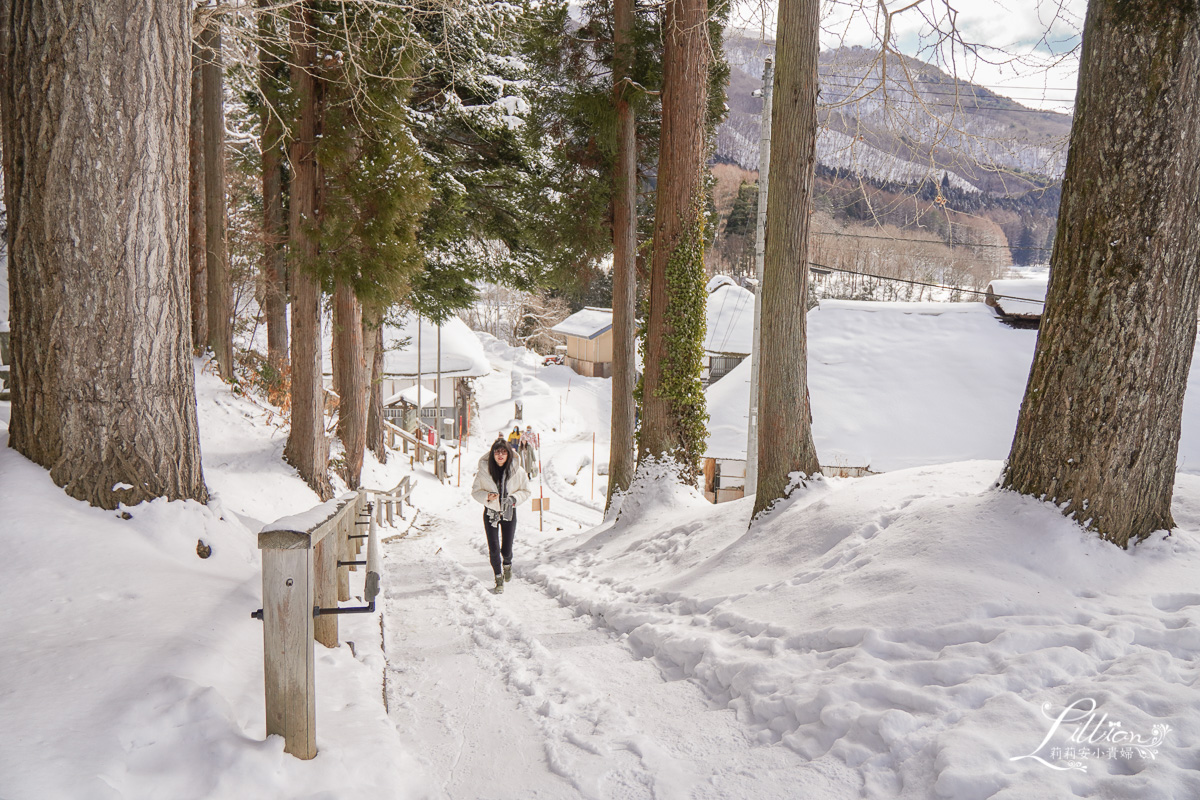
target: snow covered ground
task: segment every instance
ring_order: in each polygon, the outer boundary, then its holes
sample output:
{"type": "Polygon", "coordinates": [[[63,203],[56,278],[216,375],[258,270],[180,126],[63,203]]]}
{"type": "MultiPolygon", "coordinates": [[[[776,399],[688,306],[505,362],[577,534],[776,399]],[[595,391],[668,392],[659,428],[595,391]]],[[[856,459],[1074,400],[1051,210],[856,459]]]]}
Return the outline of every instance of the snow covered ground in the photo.
{"type": "MultiPolygon", "coordinates": [[[[979,383],[987,375],[1021,373],[1019,352],[964,378],[951,342],[978,343],[991,335],[970,312],[891,319],[891,335],[879,338],[881,320],[831,308],[814,313],[814,360],[829,368],[863,358],[899,359],[895,372],[859,374],[860,392],[840,403],[824,399],[816,365],[813,393],[819,447],[865,453],[893,471],[863,479],[814,480],[749,530],[749,499],[716,506],[646,474],[614,515],[602,520],[610,382],[585,378],[481,334],[493,372],[478,381],[482,407],[476,435],[445,486],[416,469],[415,513],[386,531],[383,613],[342,619],[344,645],[317,654],[317,758],[305,763],[284,754],[279,739],[264,740],[261,624],[248,615],[262,603],[254,532],[264,523],[317,502],[280,458],[284,434],[270,410],[199,374],[201,436],[213,504],[153,502],[128,509],[129,519],[66,499],[41,470],[6,448],[8,405],[0,404],[0,597],[6,611],[0,656],[0,798],[817,798],[1187,798],[1200,796],[1200,666],[1200,476],[1181,472],[1176,486],[1176,529],[1123,552],[1083,533],[1046,504],[993,489],[1016,412],[1003,401],[1022,390],[979,383]],[[521,509],[514,582],[493,596],[479,509],[467,496],[475,462],[497,433],[512,429],[516,398],[542,439],[542,474],[533,487],[552,499],[545,516],[521,509]],[[926,446],[942,429],[985,429],[985,444],[966,456],[926,446]],[[905,371],[937,388],[930,414],[896,377],[905,371]],[[198,538],[214,547],[207,561],[196,556],[198,538]]],[[[390,486],[409,470],[406,458],[368,464],[367,485],[390,486]]],[[[1197,417],[1193,390],[1186,425],[1197,417]]]]}

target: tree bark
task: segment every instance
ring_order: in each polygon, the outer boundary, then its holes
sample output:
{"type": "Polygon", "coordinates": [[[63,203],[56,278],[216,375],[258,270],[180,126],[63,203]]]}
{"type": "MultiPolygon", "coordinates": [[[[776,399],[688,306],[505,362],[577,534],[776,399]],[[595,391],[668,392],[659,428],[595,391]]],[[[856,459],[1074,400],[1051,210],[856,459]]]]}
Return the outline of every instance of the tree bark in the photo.
{"type": "Polygon", "coordinates": [[[67,0],[53,5],[35,0],[6,0],[9,33],[3,55],[10,77],[1,87],[8,210],[13,372],[10,445],[50,471],[51,479],[73,497],[109,509],[158,497],[206,501],[198,439],[189,317],[189,273],[187,251],[188,115],[190,59],[188,6],[166,0],[114,0],[102,3],[67,0]]]}
{"type": "Polygon", "coordinates": [[[1174,524],[1170,511],[1185,389],[1195,341],[1200,290],[1200,228],[1194,220],[1200,189],[1200,18],[1195,3],[1126,3],[1115,0],[1091,0],[1085,23],[1080,77],[1046,305],[1029,380],[1002,486],[1056,503],[1066,515],[1121,547],[1174,524]]]}
{"type": "Polygon", "coordinates": [[[233,377],[232,338],[232,304],[226,241],[225,219],[226,215],[225,184],[222,45],[219,19],[214,12],[201,32],[203,116],[205,178],[206,272],[208,343],[214,354],[221,377],[229,382],[233,377]]]}
{"type": "Polygon", "coordinates": [[[264,245],[261,266],[261,273],[267,332],[267,362],[271,370],[270,384],[279,387],[288,365],[288,341],[285,280],[285,252],[283,247],[286,239],[283,216],[282,171],[282,153],[283,129],[275,84],[281,62],[274,49],[277,35],[270,8],[274,0],[259,0],[259,69],[260,91],[263,98],[261,150],[262,154],[263,224],[264,245]]]}
{"type": "Polygon", "coordinates": [[[362,310],[353,288],[348,282],[337,281],[334,294],[334,318],[335,358],[340,364],[340,398],[337,432],[343,444],[346,465],[345,478],[350,489],[357,489],[360,483],[366,440],[366,418],[368,402],[367,387],[368,375],[364,355],[362,310]]]}
{"type": "Polygon", "coordinates": [[[771,159],[768,182],[761,312],[759,375],[757,478],[754,511],[755,516],[789,493],[793,471],[813,475],[820,469],[812,433],[807,388],[807,347],[806,320],[808,273],[808,238],[816,156],[819,31],[819,0],[782,0],[779,7],[771,122],[771,159]]]}
{"type": "MultiPolygon", "coordinates": [[[[679,393],[699,394],[699,354],[691,366],[674,347],[672,332],[691,321],[672,317],[667,312],[675,294],[694,290],[692,286],[669,286],[668,263],[679,256],[680,247],[698,246],[694,221],[702,208],[704,145],[704,121],[708,80],[707,0],[667,0],[664,16],[664,39],[662,117],[650,285],[648,328],[642,401],[643,413],[639,457],[691,457],[679,451],[684,445],[680,422],[679,393]],[[695,366],[695,392],[681,387],[681,373],[695,366]]],[[[698,464],[680,464],[687,481],[698,464]]],[[[704,322],[701,308],[700,331],[695,337],[698,350],[704,322]]]]}
{"type": "Polygon", "coordinates": [[[366,445],[376,456],[380,463],[387,463],[387,449],[385,445],[382,385],[382,376],[384,357],[384,347],[382,325],[379,314],[364,309],[363,324],[364,358],[370,371],[368,389],[369,400],[368,405],[366,435],[366,445]]]}
{"type": "Polygon", "coordinates": [[[188,233],[191,292],[191,326],[193,347],[198,350],[204,347],[208,341],[206,273],[207,251],[205,205],[203,110],[202,58],[199,45],[193,38],[191,46],[191,80],[189,142],[189,200],[188,233]]]}
{"type": "Polygon", "coordinates": [[[291,344],[292,367],[291,394],[291,426],[284,456],[323,500],[333,496],[327,472],[328,446],[324,431],[323,394],[321,371],[320,286],[312,276],[317,255],[315,228],[318,223],[318,200],[320,176],[315,147],[319,132],[320,85],[315,76],[316,49],[312,37],[312,9],[307,3],[294,8],[290,26],[293,49],[291,74],[300,109],[299,125],[291,150],[293,173],[290,196],[289,247],[293,288],[291,344]]]}
{"type": "Polygon", "coordinates": [[[636,119],[628,97],[631,90],[626,81],[630,73],[634,54],[632,41],[634,0],[614,0],[614,98],[617,114],[617,153],[614,171],[613,224],[614,259],[613,270],[613,375],[609,470],[606,506],[611,506],[614,493],[626,490],[632,481],[636,462],[635,426],[636,412],[634,393],[636,382],[636,290],[637,162],[636,119]]]}

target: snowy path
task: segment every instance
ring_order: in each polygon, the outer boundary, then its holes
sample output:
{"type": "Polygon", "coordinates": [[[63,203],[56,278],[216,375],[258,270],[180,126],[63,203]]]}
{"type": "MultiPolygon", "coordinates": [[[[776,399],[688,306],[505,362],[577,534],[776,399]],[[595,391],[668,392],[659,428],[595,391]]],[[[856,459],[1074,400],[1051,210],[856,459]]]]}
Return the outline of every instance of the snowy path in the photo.
{"type": "Polygon", "coordinates": [[[463,493],[457,503],[433,516],[424,510],[407,536],[392,538],[386,546],[385,614],[388,712],[402,737],[419,754],[445,798],[759,798],[807,796],[837,797],[831,786],[844,783],[844,775],[827,780],[788,748],[762,743],[721,704],[713,704],[696,684],[663,671],[653,659],[639,657],[628,639],[545,585],[522,579],[526,568],[539,561],[539,537],[532,513],[520,521],[515,560],[517,573],[503,595],[493,595],[478,509],[463,493]]]}

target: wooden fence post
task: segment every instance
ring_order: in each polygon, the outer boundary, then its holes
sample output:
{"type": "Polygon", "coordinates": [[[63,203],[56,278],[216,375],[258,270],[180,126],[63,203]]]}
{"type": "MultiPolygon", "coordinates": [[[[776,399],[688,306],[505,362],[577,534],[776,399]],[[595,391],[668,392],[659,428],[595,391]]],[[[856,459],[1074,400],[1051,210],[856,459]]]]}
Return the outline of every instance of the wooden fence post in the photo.
{"type": "Polygon", "coordinates": [[[310,759],[316,756],[315,728],[313,581],[313,551],[305,547],[285,549],[263,549],[263,582],[264,668],[267,735],[282,735],[285,741],[285,751],[301,759],[310,759]]]}
{"type": "MultiPolygon", "coordinates": [[[[314,548],[314,582],[313,605],[321,608],[336,606],[338,598],[339,571],[336,562],[339,555],[336,535],[326,535],[314,548]]],[[[323,615],[313,620],[314,638],[324,646],[334,648],[338,646],[339,634],[338,619],[337,615],[323,615]]]]}

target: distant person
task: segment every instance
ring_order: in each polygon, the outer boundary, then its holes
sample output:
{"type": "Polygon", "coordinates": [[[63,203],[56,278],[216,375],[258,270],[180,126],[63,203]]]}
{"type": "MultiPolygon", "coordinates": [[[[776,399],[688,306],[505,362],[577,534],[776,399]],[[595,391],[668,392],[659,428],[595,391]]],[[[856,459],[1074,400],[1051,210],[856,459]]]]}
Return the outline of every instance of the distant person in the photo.
{"type": "Polygon", "coordinates": [[[525,471],[530,479],[534,478],[538,474],[537,454],[538,438],[529,424],[522,434],[521,443],[521,450],[524,460],[525,471]]]}
{"type": "Polygon", "coordinates": [[[508,434],[507,440],[510,446],[514,448],[519,447],[521,436],[521,431],[518,425],[513,428],[512,432],[508,434]]]}
{"type": "Polygon", "coordinates": [[[495,575],[495,594],[502,593],[506,581],[511,580],[513,549],[517,520],[516,507],[531,497],[526,473],[519,464],[519,460],[506,440],[500,436],[492,445],[491,450],[480,459],[472,490],[472,497],[485,506],[483,521],[489,550],[489,559],[495,575]]]}

